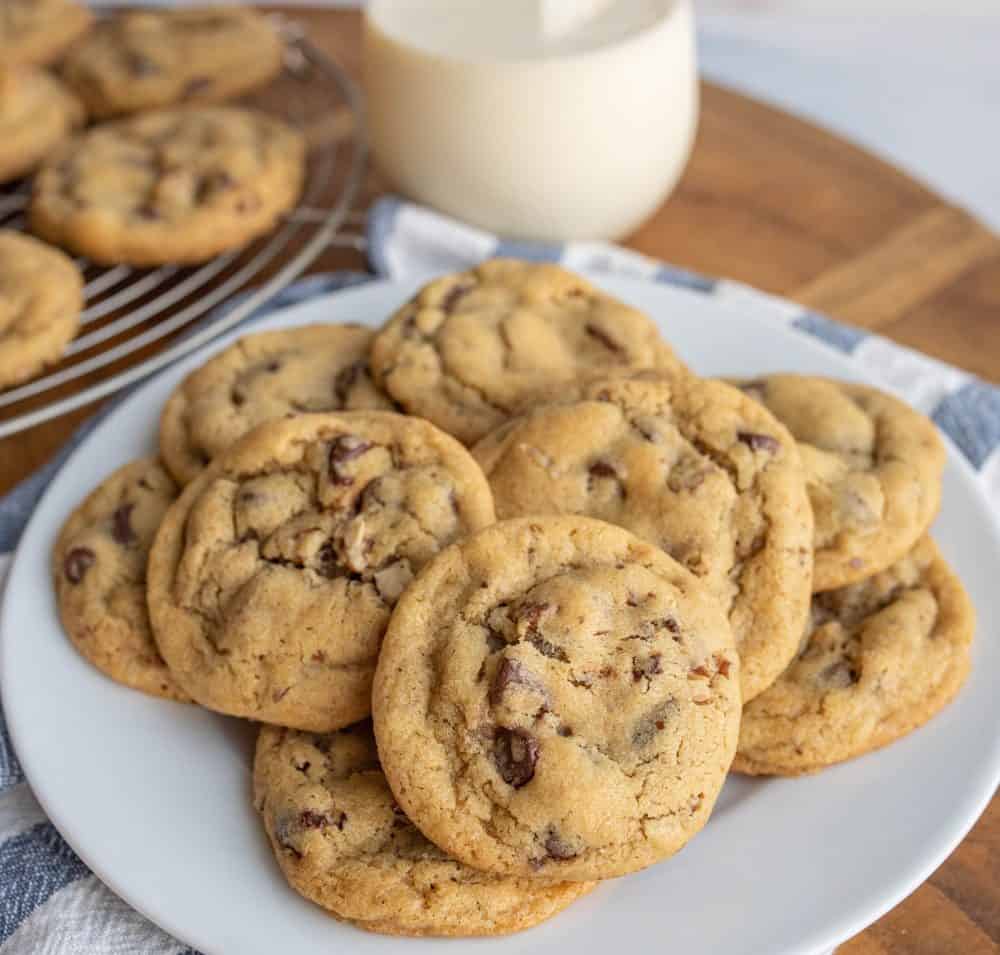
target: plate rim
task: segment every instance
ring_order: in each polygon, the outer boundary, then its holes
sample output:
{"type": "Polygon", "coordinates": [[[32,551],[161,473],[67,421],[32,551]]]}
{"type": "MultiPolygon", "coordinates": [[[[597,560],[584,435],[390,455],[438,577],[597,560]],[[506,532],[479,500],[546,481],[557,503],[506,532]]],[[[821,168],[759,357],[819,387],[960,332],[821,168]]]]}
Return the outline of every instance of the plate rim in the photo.
{"type": "MultiPolygon", "coordinates": [[[[51,803],[48,792],[37,792],[32,782],[31,763],[30,729],[20,725],[20,715],[5,704],[14,679],[8,661],[14,639],[8,637],[15,602],[9,598],[21,573],[26,573],[25,542],[31,539],[44,506],[55,493],[56,478],[85,453],[95,434],[114,424],[161,376],[186,372],[240,336],[277,325],[292,312],[305,311],[325,303],[392,290],[401,301],[429,276],[400,279],[381,278],[333,291],[273,311],[210,342],[142,382],[114,406],[64,461],[35,505],[10,562],[0,610],[0,694],[11,742],[28,784],[49,821],[99,880],[148,920],[183,943],[203,951],[210,951],[165,913],[150,914],[149,909],[100,865],[80,852],[66,830],[73,830],[70,818],[51,803]]],[[[971,802],[967,798],[964,812],[950,816],[944,833],[939,834],[933,846],[926,846],[894,884],[883,889],[876,904],[831,918],[828,928],[816,928],[787,952],[816,953],[829,950],[858,934],[914,892],[956,849],[987,808],[1000,784],[1000,733],[988,758],[990,773],[985,774],[971,802]]],[[[593,281],[626,298],[628,288],[656,288],[674,296],[700,302],[710,299],[713,307],[762,331],[795,334],[788,326],[753,310],[741,311],[739,301],[639,277],[579,270],[593,281]]],[[[955,463],[979,510],[990,516],[989,531],[995,549],[1000,553],[1000,516],[994,511],[970,462],[949,437],[942,433],[950,460],[955,463]]],[[[854,380],[871,383],[888,392],[899,393],[890,384],[874,381],[872,375],[847,355],[800,331],[802,345],[820,358],[833,364],[832,375],[849,368],[854,380]]],[[[787,299],[768,295],[777,308],[794,304],[787,299]]],[[[976,638],[982,639],[982,620],[976,638]]]]}

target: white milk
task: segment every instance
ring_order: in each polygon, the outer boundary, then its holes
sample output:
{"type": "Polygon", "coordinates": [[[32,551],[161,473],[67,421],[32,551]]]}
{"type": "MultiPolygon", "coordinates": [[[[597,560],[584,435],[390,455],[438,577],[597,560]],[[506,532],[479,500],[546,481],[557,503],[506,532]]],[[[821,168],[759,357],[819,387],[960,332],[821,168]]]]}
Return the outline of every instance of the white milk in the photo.
{"type": "Polygon", "coordinates": [[[690,0],[576,0],[549,0],[545,10],[541,0],[370,0],[365,25],[365,83],[369,102],[372,141],[379,165],[395,186],[411,197],[457,217],[508,236],[551,240],[620,238],[651,214],[674,186],[687,160],[696,123],[697,85],[690,0]]]}

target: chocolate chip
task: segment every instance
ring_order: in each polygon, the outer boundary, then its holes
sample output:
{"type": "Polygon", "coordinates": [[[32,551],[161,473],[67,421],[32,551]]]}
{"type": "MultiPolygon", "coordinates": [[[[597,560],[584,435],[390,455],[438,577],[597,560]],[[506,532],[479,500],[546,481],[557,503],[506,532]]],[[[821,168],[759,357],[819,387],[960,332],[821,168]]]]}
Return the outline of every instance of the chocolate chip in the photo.
{"type": "Polygon", "coordinates": [[[634,681],[638,682],[644,678],[649,678],[662,672],[661,667],[662,656],[658,652],[645,657],[633,657],[632,664],[632,673],[634,681]]]}
{"type": "Polygon", "coordinates": [[[565,738],[572,737],[574,733],[573,729],[569,726],[561,723],[557,729],[557,734],[561,737],[565,738]]]}
{"type": "Polygon", "coordinates": [[[637,747],[644,747],[650,744],[657,735],[664,730],[670,721],[676,718],[679,710],[678,703],[671,698],[659,704],[638,720],[633,729],[632,740],[633,745],[637,747]]]}
{"type": "Polygon", "coordinates": [[[155,208],[149,205],[145,205],[137,208],[134,214],[136,218],[146,221],[156,221],[161,219],[162,217],[159,211],[155,208]]]}
{"type": "Polygon", "coordinates": [[[594,478],[605,478],[618,479],[618,474],[614,466],[604,461],[597,461],[590,466],[587,473],[594,478]]]}
{"type": "Polygon", "coordinates": [[[339,812],[332,815],[324,813],[320,813],[310,810],[304,810],[300,815],[298,821],[299,827],[304,830],[314,830],[327,828],[334,825],[338,830],[342,830],[347,818],[345,813],[339,812]]]}
{"type": "Polygon", "coordinates": [[[737,437],[740,442],[745,444],[753,451],[760,451],[772,454],[777,453],[780,448],[780,442],[775,438],[769,435],[747,432],[738,432],[737,437]]]}
{"type": "Polygon", "coordinates": [[[618,354],[623,354],[625,350],[622,346],[611,337],[607,332],[595,325],[588,323],[585,327],[586,333],[598,341],[608,349],[618,354]]]}
{"type": "Polygon", "coordinates": [[[818,682],[830,688],[847,688],[857,683],[860,678],[859,673],[846,661],[842,660],[829,665],[818,674],[818,682]]]}
{"type": "Polygon", "coordinates": [[[502,779],[513,788],[518,789],[526,785],[534,777],[539,751],[538,743],[535,737],[523,730],[498,727],[493,734],[493,760],[502,779]]]}
{"type": "Polygon", "coordinates": [[[486,632],[486,640],[488,649],[490,653],[495,653],[507,646],[507,642],[501,633],[492,628],[488,628],[486,632]]]}
{"type": "Polygon", "coordinates": [[[729,676],[731,665],[730,661],[726,658],[718,655],[716,655],[717,672],[723,677],[728,678],[729,676]]]}
{"type": "Polygon", "coordinates": [[[213,84],[212,78],[200,76],[190,79],[182,90],[181,99],[187,99],[202,95],[208,91],[213,84]]]}
{"type": "Polygon", "coordinates": [[[536,632],[528,636],[528,640],[535,649],[544,656],[564,662],[569,662],[568,656],[563,648],[551,642],[536,632]]]}
{"type": "Polygon", "coordinates": [[[545,852],[548,858],[553,860],[560,861],[568,860],[576,857],[578,854],[577,850],[560,835],[557,830],[550,828],[547,833],[544,843],[545,852]]]}
{"type": "Polygon", "coordinates": [[[64,573],[69,582],[75,585],[80,583],[89,569],[96,562],[96,556],[90,548],[79,547],[71,550],[64,559],[64,573]]]}
{"type": "Polygon", "coordinates": [[[328,540],[317,550],[317,557],[318,565],[316,570],[321,576],[331,579],[339,576],[340,564],[336,549],[332,540],[328,540]]]}
{"type": "Polygon", "coordinates": [[[365,364],[362,360],[340,370],[334,378],[333,389],[334,395],[341,406],[347,406],[351,390],[365,372],[365,364]]]}
{"type": "Polygon", "coordinates": [[[328,460],[331,483],[340,486],[349,486],[354,483],[354,478],[343,473],[342,466],[364,454],[375,445],[354,435],[343,435],[336,438],[331,444],[328,460]]]}
{"type": "Polygon", "coordinates": [[[544,692],[542,685],[536,676],[518,660],[505,657],[498,666],[489,690],[488,698],[491,705],[496,706],[502,702],[507,689],[511,686],[522,686],[532,690],[544,692]]]}
{"type": "Polygon", "coordinates": [[[516,620],[519,622],[524,621],[529,631],[537,630],[541,618],[550,608],[550,603],[546,602],[532,603],[522,604],[516,613],[516,620]]]}
{"type": "Polygon", "coordinates": [[[130,502],[121,505],[115,510],[112,516],[112,538],[120,544],[127,545],[135,540],[135,534],[131,524],[131,514],[134,508],[135,504],[130,502]]]}
{"type": "Polygon", "coordinates": [[[449,314],[453,312],[462,298],[473,289],[474,285],[471,283],[460,283],[451,288],[441,301],[440,308],[445,312],[449,314]]]}
{"type": "Polygon", "coordinates": [[[152,76],[162,72],[160,66],[146,55],[138,52],[133,51],[128,54],[127,61],[127,69],[134,77],[152,76]]]}

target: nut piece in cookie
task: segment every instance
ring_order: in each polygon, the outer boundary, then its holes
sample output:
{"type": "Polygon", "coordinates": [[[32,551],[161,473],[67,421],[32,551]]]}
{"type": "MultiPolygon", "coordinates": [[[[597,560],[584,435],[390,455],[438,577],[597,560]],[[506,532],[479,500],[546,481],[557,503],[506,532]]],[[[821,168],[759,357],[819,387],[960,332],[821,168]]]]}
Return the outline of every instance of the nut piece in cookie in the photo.
{"type": "Polygon", "coordinates": [[[678,851],[707,821],[735,751],[741,706],[739,662],[729,625],[710,588],[660,550],[614,525],[581,517],[541,517],[503,521],[455,544],[432,560],[396,605],[380,655],[373,693],[374,725],[384,772],[401,807],[427,837],[457,859],[483,871],[512,877],[580,881],[612,877],[641,869],[678,851]]]}
{"type": "Polygon", "coordinates": [[[93,18],[86,6],[73,0],[0,0],[0,63],[11,67],[49,64],[58,59],[72,43],[80,37],[91,25],[93,18]]]}
{"type": "Polygon", "coordinates": [[[73,47],[63,66],[63,75],[85,103],[91,115],[100,119],[179,104],[217,104],[241,95],[270,81],[281,71],[284,47],[277,33],[265,17],[247,8],[217,6],[191,9],[123,11],[100,22],[83,41],[73,47]]]}
{"type": "Polygon", "coordinates": [[[969,670],[969,652],[975,626],[975,612],[964,589],[929,537],[924,537],[909,554],[884,571],[864,581],[813,597],[812,621],[798,658],[772,687],[745,707],[735,770],[752,774],[795,775],[812,772],[889,744],[927,722],[957,694],[969,670]]]}
{"type": "Polygon", "coordinates": [[[526,929],[556,914],[592,888],[592,884],[575,882],[542,884],[535,880],[489,875],[470,868],[448,856],[419,832],[398,806],[381,771],[370,723],[366,722],[337,733],[320,735],[271,727],[263,728],[258,739],[254,771],[255,806],[261,815],[276,858],[291,887],[338,918],[370,931],[412,936],[494,936],[526,929]]]}
{"type": "Polygon", "coordinates": [[[95,127],[53,152],[35,178],[29,213],[30,227],[42,237],[102,265],[126,264],[143,267],[167,264],[197,264],[225,251],[237,248],[270,231],[298,199],[305,173],[305,141],[301,134],[277,118],[255,111],[224,107],[193,108],[158,111],[95,127]]]}
{"type": "Polygon", "coordinates": [[[83,656],[114,681],[153,695],[184,701],[189,698],[175,683],[153,641],[146,599],[146,573],[148,553],[163,517],[179,490],[157,459],[145,458],[127,464],[105,479],[67,519],[53,550],[53,573],[60,614],[66,633],[83,656]]]}
{"type": "Polygon", "coordinates": [[[741,658],[743,700],[750,700],[772,683],[794,658],[808,614],[812,580],[812,517],[799,458],[792,436],[769,412],[729,385],[687,377],[671,379],[648,371],[565,384],[551,402],[505,424],[473,447],[473,454],[489,478],[499,519],[538,514],[581,514],[615,523],[661,548],[716,591],[720,607],[728,614],[741,658]]]}
{"type": "Polygon", "coordinates": [[[160,422],[160,452],[176,480],[186,483],[198,475],[213,457],[260,423],[292,414],[346,410],[392,410],[392,401],[373,384],[366,359],[373,332],[357,325],[316,325],[250,334],[234,342],[184,379],[165,405],[160,422]]]}
{"type": "Polygon", "coordinates": [[[814,591],[832,590],[867,578],[888,567],[908,553],[929,528],[939,509],[945,450],[933,422],[895,397],[868,386],[799,375],[775,375],[738,384],[746,394],[769,409],[790,431],[799,444],[815,519],[814,591]]]}
{"type": "Polygon", "coordinates": [[[84,123],[84,113],[80,103],[60,82],[43,70],[26,67],[18,68],[0,66],[0,183],[12,181],[32,171],[54,147],[84,123]]]}
{"type": "Polygon", "coordinates": [[[469,445],[502,423],[525,399],[542,389],[596,370],[658,368],[677,375],[684,367],[660,336],[652,319],[594,287],[583,278],[554,265],[496,259],[467,272],[433,281],[394,315],[375,338],[371,358],[374,379],[408,412],[424,417],[469,445]]]}
{"type": "Polygon", "coordinates": [[[83,280],[80,271],[72,260],[61,252],[35,239],[14,231],[0,230],[0,388],[23,382],[62,357],[66,346],[76,333],[83,301],[83,280]]]}
{"type": "Polygon", "coordinates": [[[166,516],[149,558],[149,603],[155,638],[176,679],[200,704],[228,714],[319,732],[333,731],[365,717],[370,711],[372,677],[382,637],[394,604],[419,569],[444,546],[494,521],[492,498],[481,471],[462,446],[426,422],[387,412],[306,414],[262,424],[215,458],[211,466],[190,484],[166,516]]]}

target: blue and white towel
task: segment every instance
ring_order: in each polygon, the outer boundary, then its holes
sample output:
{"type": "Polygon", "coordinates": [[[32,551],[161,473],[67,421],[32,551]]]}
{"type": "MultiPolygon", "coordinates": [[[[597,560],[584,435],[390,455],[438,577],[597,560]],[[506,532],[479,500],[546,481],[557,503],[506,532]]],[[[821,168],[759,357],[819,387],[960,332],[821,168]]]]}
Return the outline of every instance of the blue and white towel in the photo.
{"type": "MultiPolygon", "coordinates": [[[[896,391],[933,418],[971,461],[1000,515],[1000,390],[966,373],[879,337],[834,322],[783,299],[772,297],[739,283],[696,275],[604,243],[572,243],[560,246],[506,242],[421,208],[384,198],[370,212],[368,234],[371,264],[376,275],[398,278],[462,269],[495,254],[558,262],[569,267],[635,276],[739,303],[744,309],[794,328],[851,357],[870,378],[896,391]]],[[[129,908],[94,877],[45,818],[25,781],[0,715],[0,955],[197,955],[129,908]]],[[[55,461],[0,500],[0,560],[11,553],[35,503],[69,452],[93,427],[100,415],[82,427],[55,461]]],[[[355,272],[305,278],[269,304],[270,312],[371,278],[355,272]]]]}

